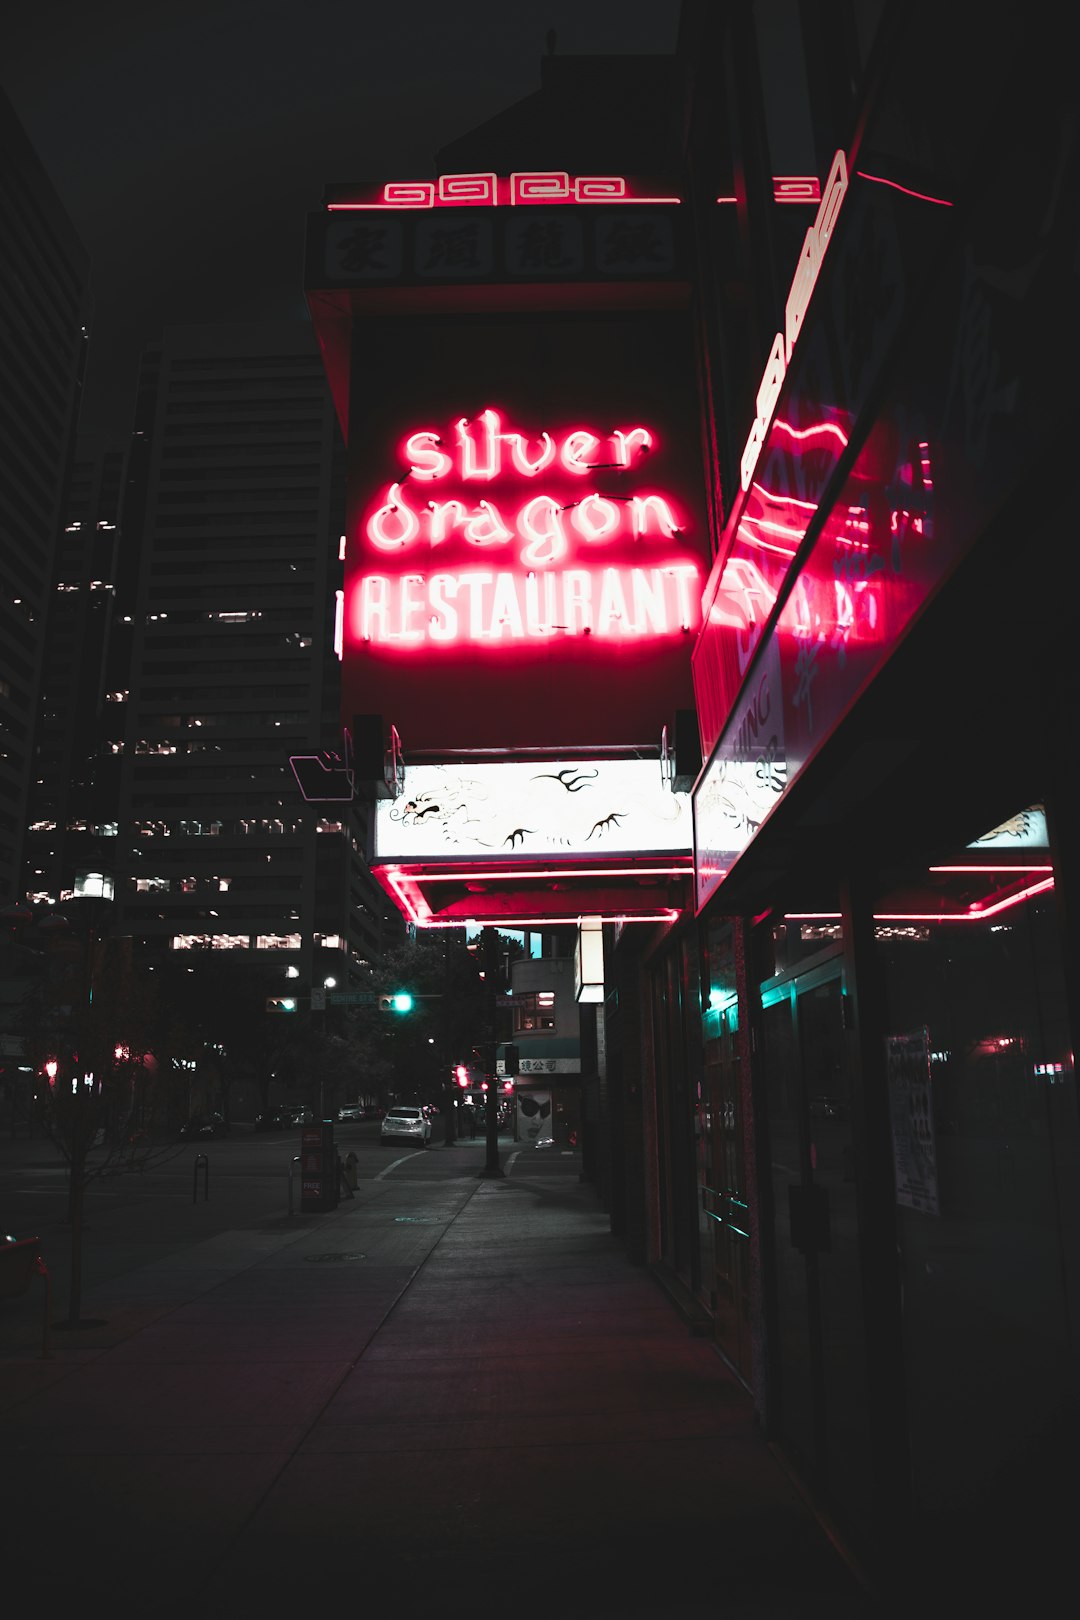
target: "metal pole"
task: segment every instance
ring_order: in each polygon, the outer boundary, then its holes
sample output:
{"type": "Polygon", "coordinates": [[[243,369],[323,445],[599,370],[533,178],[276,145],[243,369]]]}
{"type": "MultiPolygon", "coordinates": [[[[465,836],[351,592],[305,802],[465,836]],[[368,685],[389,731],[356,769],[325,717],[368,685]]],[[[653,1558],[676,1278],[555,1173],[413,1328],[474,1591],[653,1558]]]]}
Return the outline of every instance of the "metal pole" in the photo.
{"type": "Polygon", "coordinates": [[[193,1193],[192,1202],[197,1203],[197,1194],[198,1178],[200,1167],[203,1171],[204,1187],[204,1201],[208,1201],[208,1156],[204,1154],[197,1154],[194,1161],[193,1170],[193,1193]]]}
{"type": "Polygon", "coordinates": [[[486,1097],[486,1146],[485,1167],[481,1173],[484,1178],[503,1178],[504,1174],[498,1155],[498,1097],[496,1067],[496,994],[496,929],[487,926],[483,930],[483,955],[491,1038],[484,1044],[486,1078],[488,1086],[486,1097]]]}

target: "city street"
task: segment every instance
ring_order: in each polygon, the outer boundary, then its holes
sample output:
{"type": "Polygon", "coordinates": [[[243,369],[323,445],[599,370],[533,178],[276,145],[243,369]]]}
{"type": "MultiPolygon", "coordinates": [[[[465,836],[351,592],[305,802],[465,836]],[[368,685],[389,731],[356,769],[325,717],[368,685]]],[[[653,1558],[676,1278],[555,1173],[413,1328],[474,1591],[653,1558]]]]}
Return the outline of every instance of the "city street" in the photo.
{"type": "MultiPolygon", "coordinates": [[[[109,1173],[91,1183],[87,1195],[83,1258],[85,1291],[196,1242],[205,1243],[236,1224],[238,1208],[246,1226],[289,1221],[290,1191],[294,1222],[300,1221],[300,1127],[257,1134],[250,1125],[238,1124],[226,1133],[201,1143],[164,1142],[146,1170],[109,1173]]],[[[40,1237],[52,1280],[55,1318],[65,1314],[71,1236],[67,1223],[67,1170],[48,1139],[0,1138],[0,1229],[17,1237],[40,1237]]],[[[438,1186],[454,1209],[452,1187],[463,1197],[474,1182],[461,1182],[464,1154],[468,1168],[480,1168],[486,1155],[482,1136],[445,1150],[437,1117],[432,1144],[425,1150],[379,1142],[379,1120],[334,1125],[334,1141],[342,1156],[357,1154],[357,1200],[371,1198],[375,1185],[390,1181],[424,1203],[428,1186],[438,1186]]],[[[500,1148],[504,1160],[515,1151],[515,1144],[503,1137],[500,1148]]]]}
{"type": "MultiPolygon", "coordinates": [[[[196,1151],[183,1146],[155,1171],[108,1179],[89,1199],[83,1329],[54,1332],[52,1360],[40,1356],[41,1290],[0,1307],[0,1507],[9,1541],[33,1572],[35,1606],[44,1612],[122,1600],[143,1615],[294,1614],[310,1601],[345,1601],[400,1615],[471,1609],[486,1590],[522,1615],[713,1614],[716,1560],[725,1566],[733,1620],[817,1613],[853,1620],[879,1613],[757,1428],[750,1399],[706,1338],[694,1337],[647,1270],[630,1266],[570,1151],[502,1144],[503,1177],[485,1177],[482,1141],[413,1152],[380,1147],[370,1126],[342,1129],[341,1147],[358,1155],[357,1193],[328,1214],[287,1215],[287,1168],[297,1137],[241,1134],[206,1144],[208,1198],[195,1174],[196,1151]],[[677,1571],[671,1555],[689,1539],[710,1552],[677,1571]],[[52,1506],[65,1503],[61,1546],[52,1506]]],[[[6,1224],[41,1231],[61,1313],[66,1268],[62,1176],[40,1141],[0,1147],[0,1194],[6,1224]]]]}

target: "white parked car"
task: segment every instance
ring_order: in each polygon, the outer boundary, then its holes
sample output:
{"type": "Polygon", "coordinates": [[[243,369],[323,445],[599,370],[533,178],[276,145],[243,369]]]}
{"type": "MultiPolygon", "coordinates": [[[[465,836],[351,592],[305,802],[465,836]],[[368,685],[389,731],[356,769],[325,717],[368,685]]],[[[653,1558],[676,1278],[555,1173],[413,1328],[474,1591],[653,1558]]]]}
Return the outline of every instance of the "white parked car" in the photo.
{"type": "Polygon", "coordinates": [[[358,1121],[365,1117],[365,1111],[362,1105],[358,1104],[344,1105],[339,1108],[337,1117],[339,1122],[358,1121]]]}
{"type": "Polygon", "coordinates": [[[380,1136],[382,1142],[398,1140],[409,1141],[425,1147],[431,1136],[431,1122],[425,1110],[418,1106],[402,1106],[390,1107],[382,1121],[380,1136]]]}

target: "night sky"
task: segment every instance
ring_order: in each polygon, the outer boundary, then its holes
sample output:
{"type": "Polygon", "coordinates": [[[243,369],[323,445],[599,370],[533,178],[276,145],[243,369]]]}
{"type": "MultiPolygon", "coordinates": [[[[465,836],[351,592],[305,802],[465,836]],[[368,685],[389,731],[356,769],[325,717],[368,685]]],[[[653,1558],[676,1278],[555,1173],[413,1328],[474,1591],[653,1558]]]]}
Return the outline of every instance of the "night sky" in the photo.
{"type": "Polygon", "coordinates": [[[36,4],[6,8],[0,24],[0,80],[93,261],[94,321],[82,425],[82,451],[123,445],[130,430],[139,355],[167,324],[307,317],[302,292],[304,223],[330,181],[432,176],[437,149],[538,88],[548,30],[555,29],[558,54],[672,53],[676,45],[680,0],[469,0],[456,6],[425,0],[186,0],[183,4],[121,0],[36,0],[36,4]]]}

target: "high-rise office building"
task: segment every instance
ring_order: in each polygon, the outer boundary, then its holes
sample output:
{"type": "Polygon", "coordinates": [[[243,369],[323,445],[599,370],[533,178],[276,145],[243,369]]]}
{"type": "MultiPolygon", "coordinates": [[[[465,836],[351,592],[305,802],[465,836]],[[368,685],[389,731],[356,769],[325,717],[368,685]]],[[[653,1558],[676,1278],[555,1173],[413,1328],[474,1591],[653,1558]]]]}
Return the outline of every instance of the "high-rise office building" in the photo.
{"type": "Polygon", "coordinates": [[[344,492],[340,435],[312,333],[304,324],[171,328],[145,360],[136,415],[128,514],[142,529],[139,579],[133,614],[130,691],[115,694],[125,705],[117,895],[121,927],[151,950],[214,954],[221,966],[260,967],[299,1003],[378,955],[386,903],[365,872],[363,812],[347,803],[306,803],[290,766],[290,755],[333,747],[339,736],[339,666],[334,643],[344,492]]]}
{"type": "MultiPolygon", "coordinates": [[[[125,475],[125,456],[114,450],[95,460],[76,460],[71,472],[46,624],[44,663],[35,734],[34,759],[24,860],[24,891],[31,901],[56,901],[84,892],[100,893],[102,876],[112,872],[117,828],[118,769],[121,739],[116,735],[114,692],[110,674],[125,637],[118,634],[116,589],[124,573],[121,551],[121,504],[125,475]]],[[[120,684],[126,684],[126,654],[120,684]]]]}
{"type": "Polygon", "coordinates": [[[15,900],[21,892],[21,863],[33,766],[34,726],[41,679],[46,618],[54,581],[54,554],[63,519],[64,483],[71,456],[89,327],[88,257],[8,100],[0,93],[0,364],[0,665],[0,902],[15,900]]]}

